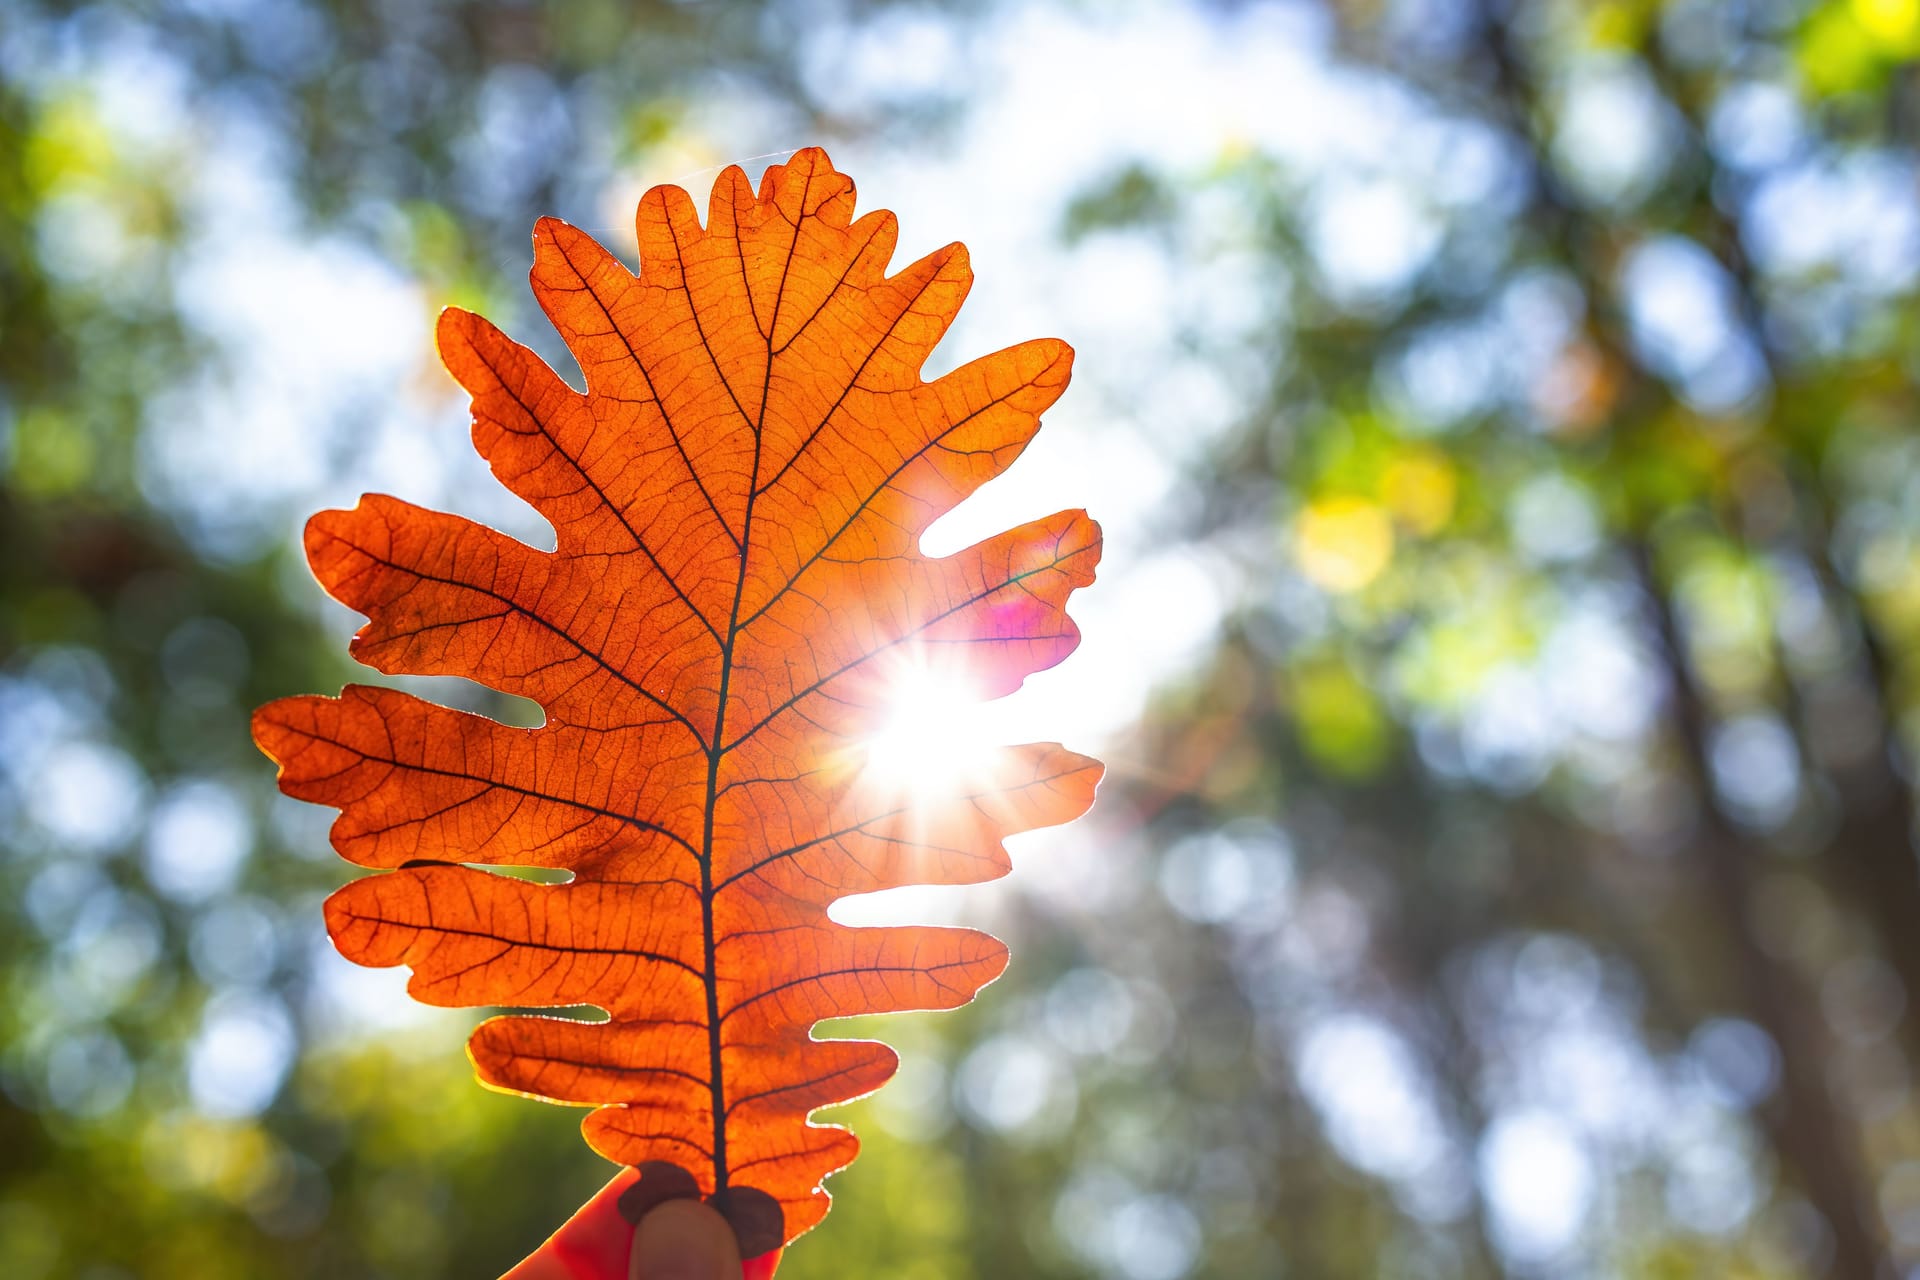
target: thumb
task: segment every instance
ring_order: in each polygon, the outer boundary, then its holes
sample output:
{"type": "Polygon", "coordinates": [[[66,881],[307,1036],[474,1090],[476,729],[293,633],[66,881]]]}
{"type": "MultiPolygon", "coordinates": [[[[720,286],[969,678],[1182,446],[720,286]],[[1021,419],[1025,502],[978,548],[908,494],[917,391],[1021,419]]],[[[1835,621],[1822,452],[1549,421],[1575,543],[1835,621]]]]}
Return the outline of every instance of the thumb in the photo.
{"type": "Polygon", "coordinates": [[[629,1273],[630,1280],[739,1280],[743,1271],[733,1228],[714,1208],[697,1200],[680,1199],[663,1202],[646,1212],[634,1234],[629,1273]]]}

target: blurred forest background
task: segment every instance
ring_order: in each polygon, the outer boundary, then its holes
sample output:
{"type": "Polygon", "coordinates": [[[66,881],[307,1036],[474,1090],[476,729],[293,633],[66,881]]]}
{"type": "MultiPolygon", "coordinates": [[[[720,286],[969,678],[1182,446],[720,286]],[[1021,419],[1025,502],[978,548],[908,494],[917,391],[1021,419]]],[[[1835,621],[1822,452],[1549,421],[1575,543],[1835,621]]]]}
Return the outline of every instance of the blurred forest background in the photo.
{"type": "Polygon", "coordinates": [[[307,578],[294,534],[307,512],[379,487],[537,534],[467,450],[464,405],[431,357],[432,313],[459,301],[554,349],[523,285],[533,218],[559,213],[630,256],[633,201],[654,180],[706,190],[718,165],[818,142],[901,222],[913,253],[965,237],[982,282],[943,359],[1052,333],[1081,348],[1075,387],[1016,474],[981,496],[980,528],[1084,500],[1113,538],[1078,656],[1031,686],[1031,733],[1104,754],[1114,766],[1094,817],[1019,845],[1009,885],[886,906],[995,927],[1015,946],[1011,974],[961,1014],[888,1019],[907,1062],[893,1086],[839,1114],[867,1143],[824,1227],[792,1250],[783,1277],[971,1278],[1862,1277],[1920,1276],[1920,871],[1913,840],[1920,714],[1920,0],[1355,0],[1167,3],[562,0],[8,0],[0,16],[0,1274],[11,1280],[491,1277],[522,1255],[608,1175],[566,1114],[476,1088],[459,1047],[462,1018],[409,1007],[397,973],[352,971],[327,948],[317,903],[349,870],[326,847],[328,813],[278,798],[245,718],[265,698],[368,678],[344,656],[352,620],[307,578]]]}

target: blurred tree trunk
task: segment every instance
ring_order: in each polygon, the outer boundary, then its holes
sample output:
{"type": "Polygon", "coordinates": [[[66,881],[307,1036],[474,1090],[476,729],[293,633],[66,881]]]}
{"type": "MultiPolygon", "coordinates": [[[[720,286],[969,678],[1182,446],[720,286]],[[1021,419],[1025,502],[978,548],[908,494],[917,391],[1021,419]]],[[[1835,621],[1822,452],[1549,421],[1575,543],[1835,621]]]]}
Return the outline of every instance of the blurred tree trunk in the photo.
{"type": "MultiPolygon", "coordinates": [[[[1764,948],[1755,930],[1755,866],[1764,853],[1731,822],[1714,791],[1708,753],[1709,717],[1666,586],[1660,581],[1644,532],[1626,548],[1636,581],[1653,615],[1660,657],[1671,693],[1670,713],[1703,822],[1693,849],[1725,937],[1725,950],[1749,1016],[1769,1035],[1781,1054],[1781,1089],[1762,1114],[1770,1140],[1832,1232],[1833,1254],[1827,1274],[1842,1280],[1894,1275],[1894,1265],[1882,1241],[1875,1196],[1857,1153],[1852,1120],[1832,1097],[1824,1072],[1824,1030],[1798,976],[1764,948]]],[[[1592,224],[1578,202],[1567,197],[1550,171],[1540,130],[1542,103],[1510,12],[1494,0],[1481,12],[1497,110],[1516,135],[1528,141],[1533,183],[1527,217],[1583,282],[1597,344],[1630,380],[1619,401],[1625,414],[1659,405],[1667,399],[1630,358],[1622,323],[1608,301],[1612,285],[1595,256],[1608,228],[1592,224]]],[[[1885,904],[1889,914],[1920,920],[1920,908],[1901,900],[1885,904]]]]}
{"type": "MultiPolygon", "coordinates": [[[[1854,630],[1861,647],[1861,673],[1874,705],[1871,749],[1826,771],[1840,802],[1840,820],[1819,861],[1836,887],[1873,926],[1881,951],[1900,978],[1907,999],[1901,1023],[1911,1062],[1920,1062],[1920,862],[1912,840],[1915,793],[1898,763],[1899,748],[1892,731],[1894,696],[1890,656],[1866,608],[1835,559],[1829,517],[1832,503],[1819,474],[1821,459],[1815,457],[1791,490],[1797,509],[1795,522],[1777,535],[1790,551],[1814,570],[1827,605],[1843,627],[1854,630]]],[[[1637,50],[1663,95],[1680,107],[1702,167],[1699,182],[1710,198],[1695,202],[1704,221],[1703,246],[1713,254],[1733,284],[1735,305],[1766,365],[1777,414],[1790,413],[1793,371],[1783,367],[1768,333],[1767,311],[1741,226],[1710,194],[1734,179],[1718,162],[1705,134],[1700,103],[1655,39],[1646,39],[1637,50]]],[[[1808,774],[1817,774],[1822,763],[1814,752],[1801,753],[1808,774]]],[[[1783,665],[1783,683],[1792,699],[1791,679],[1783,665]]],[[[1813,741],[1802,734],[1803,748],[1813,741]]]]}
{"type": "Polygon", "coordinates": [[[1905,1000],[1899,1023],[1910,1062],[1920,1062],[1920,864],[1913,847],[1913,789],[1901,764],[1893,721],[1897,703],[1889,654],[1859,597],[1834,562],[1825,513],[1828,503],[1812,480],[1795,486],[1800,527],[1791,550],[1811,568],[1825,605],[1841,628],[1852,633],[1860,649],[1859,670],[1846,672],[1866,691],[1858,705],[1849,706],[1847,731],[1864,733],[1864,747],[1837,756],[1825,749],[1816,702],[1823,690],[1802,688],[1782,659],[1788,713],[1807,773],[1823,775],[1832,787],[1839,814],[1819,860],[1847,899],[1872,927],[1882,952],[1901,983],[1905,1000]],[[1864,712],[1867,724],[1853,720],[1864,712]]]}
{"type": "Polygon", "coordinates": [[[1824,1070],[1824,1029],[1796,974],[1763,945],[1755,929],[1757,868],[1766,855],[1733,824],[1715,793],[1708,757],[1709,718],[1671,603],[1654,567],[1651,549],[1643,541],[1629,548],[1635,573],[1653,615],[1670,694],[1671,719],[1699,807],[1701,827],[1693,845],[1742,990],[1747,1014],[1771,1037],[1781,1057],[1781,1088],[1761,1111],[1774,1144],[1798,1176],[1803,1191],[1828,1224],[1835,1248],[1827,1274],[1842,1280],[1894,1276],[1895,1263],[1885,1250],[1873,1192],[1850,1136],[1856,1127],[1832,1097],[1824,1070]]]}

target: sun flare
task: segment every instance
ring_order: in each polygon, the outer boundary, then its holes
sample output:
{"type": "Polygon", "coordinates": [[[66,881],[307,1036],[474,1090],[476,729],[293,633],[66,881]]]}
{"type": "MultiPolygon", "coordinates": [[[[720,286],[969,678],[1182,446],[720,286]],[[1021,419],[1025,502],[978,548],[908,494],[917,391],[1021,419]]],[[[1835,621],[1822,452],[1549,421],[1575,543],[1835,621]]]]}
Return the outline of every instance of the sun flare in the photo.
{"type": "Polygon", "coordinates": [[[884,708],[876,729],[859,744],[860,786],[920,804],[953,795],[986,769],[994,744],[984,729],[981,695],[963,673],[941,670],[916,656],[888,674],[880,704],[884,708]]]}

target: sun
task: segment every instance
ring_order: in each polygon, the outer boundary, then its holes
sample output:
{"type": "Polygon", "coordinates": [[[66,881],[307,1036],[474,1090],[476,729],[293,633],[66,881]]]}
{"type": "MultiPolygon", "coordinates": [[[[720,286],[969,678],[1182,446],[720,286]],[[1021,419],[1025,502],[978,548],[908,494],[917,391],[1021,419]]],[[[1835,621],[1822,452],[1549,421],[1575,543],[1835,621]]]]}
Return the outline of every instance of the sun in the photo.
{"type": "Polygon", "coordinates": [[[965,664],[924,645],[893,657],[858,699],[870,712],[869,729],[850,742],[839,760],[850,776],[849,811],[880,816],[879,831],[904,848],[903,884],[838,899],[828,913],[835,922],[853,927],[879,927],[948,922],[952,908],[930,844],[943,827],[942,811],[971,797],[993,794],[1004,783],[994,768],[1006,741],[988,727],[989,697],[965,664]]]}
{"type": "Polygon", "coordinates": [[[883,677],[878,704],[881,710],[876,728],[859,743],[860,786],[921,806],[962,792],[969,781],[983,775],[996,744],[985,730],[982,695],[964,671],[942,666],[919,652],[903,658],[883,677]]]}

